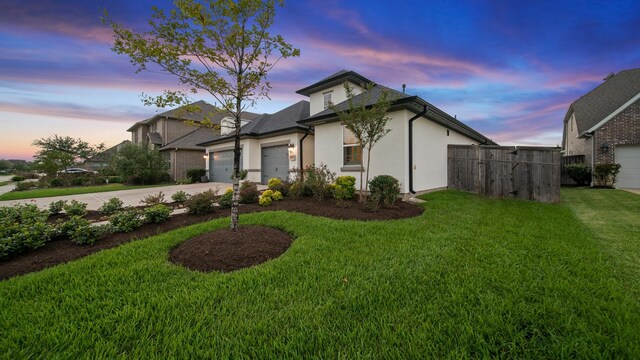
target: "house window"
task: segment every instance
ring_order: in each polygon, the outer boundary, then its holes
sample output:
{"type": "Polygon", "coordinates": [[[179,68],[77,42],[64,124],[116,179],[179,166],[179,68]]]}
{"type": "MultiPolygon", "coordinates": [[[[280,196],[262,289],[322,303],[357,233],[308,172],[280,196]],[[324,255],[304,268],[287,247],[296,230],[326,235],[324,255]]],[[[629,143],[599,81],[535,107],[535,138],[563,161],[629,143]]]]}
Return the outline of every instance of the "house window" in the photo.
{"type": "Polygon", "coordinates": [[[330,92],[328,92],[323,94],[324,100],[324,109],[325,109],[329,108],[332,104],[332,93],[330,92]]]}
{"type": "Polygon", "coordinates": [[[362,148],[354,135],[346,126],[343,126],[343,166],[356,165],[362,165],[362,148]]]}

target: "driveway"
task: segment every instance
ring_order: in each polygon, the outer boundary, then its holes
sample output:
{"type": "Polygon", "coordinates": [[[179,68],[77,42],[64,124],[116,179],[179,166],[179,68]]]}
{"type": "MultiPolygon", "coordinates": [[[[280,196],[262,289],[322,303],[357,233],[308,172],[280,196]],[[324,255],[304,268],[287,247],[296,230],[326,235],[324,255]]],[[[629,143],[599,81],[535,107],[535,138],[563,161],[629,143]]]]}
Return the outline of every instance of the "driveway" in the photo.
{"type": "Polygon", "coordinates": [[[634,193],[640,195],[640,189],[635,189],[623,188],[625,189],[621,189],[623,190],[634,193]]]}
{"type": "MultiPolygon", "coordinates": [[[[159,187],[146,188],[97,193],[84,194],[42,198],[2,201],[0,201],[0,206],[10,206],[17,203],[33,203],[42,208],[47,208],[50,203],[59,200],[78,200],[76,201],[87,203],[87,209],[92,210],[96,210],[105,202],[111,198],[116,197],[123,201],[124,206],[136,206],[141,205],[140,201],[149,195],[153,195],[157,194],[161,191],[164,195],[166,201],[171,202],[171,196],[179,191],[183,191],[188,194],[200,193],[209,189],[219,189],[219,194],[222,194],[233,185],[226,183],[195,183],[197,184],[174,185],[159,187]]],[[[258,190],[266,189],[266,185],[258,185],[258,190]]]]}

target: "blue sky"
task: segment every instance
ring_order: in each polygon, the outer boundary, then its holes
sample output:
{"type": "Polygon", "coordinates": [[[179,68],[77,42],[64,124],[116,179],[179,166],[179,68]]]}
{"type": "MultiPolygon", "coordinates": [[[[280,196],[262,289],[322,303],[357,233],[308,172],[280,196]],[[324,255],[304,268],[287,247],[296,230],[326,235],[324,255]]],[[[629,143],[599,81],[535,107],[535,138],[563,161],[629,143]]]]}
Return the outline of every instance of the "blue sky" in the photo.
{"type": "MultiPolygon", "coordinates": [[[[259,113],[275,111],[304,98],[294,92],[340,69],[353,70],[379,83],[399,90],[404,82],[408,93],[417,94],[501,144],[555,145],[561,142],[563,116],[570,103],[599,84],[607,74],[640,66],[640,1],[374,1],[290,0],[279,10],[273,31],[301,49],[301,57],[284,61],[269,75],[272,85],[271,100],[262,101],[252,110],[259,113]]],[[[106,7],[116,21],[138,28],[144,25],[153,4],[168,8],[170,1],[119,1],[101,0],[69,1],[0,1],[0,158],[30,159],[36,149],[29,144],[35,139],[56,134],[82,138],[91,143],[115,144],[130,137],[126,130],[132,123],[152,116],[158,110],[141,105],[140,93],[158,94],[164,89],[179,89],[175,80],[163,75],[147,73],[135,74],[127,58],[110,52],[111,30],[100,23],[101,9],[106,7]]]]}

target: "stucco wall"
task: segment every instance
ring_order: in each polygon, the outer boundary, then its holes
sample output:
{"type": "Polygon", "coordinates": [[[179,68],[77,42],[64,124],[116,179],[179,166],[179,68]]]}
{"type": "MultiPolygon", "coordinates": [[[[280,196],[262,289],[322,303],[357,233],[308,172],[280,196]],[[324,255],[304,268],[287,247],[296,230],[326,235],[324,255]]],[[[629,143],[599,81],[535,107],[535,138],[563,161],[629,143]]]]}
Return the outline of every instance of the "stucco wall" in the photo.
{"type": "MultiPolygon", "coordinates": [[[[346,92],[342,84],[314,93],[310,94],[310,115],[316,114],[324,110],[324,94],[328,92],[332,92],[332,101],[335,105],[346,100],[347,100],[346,92]]],[[[351,83],[355,94],[359,94],[362,90],[360,86],[356,84],[351,83]]]]}
{"type": "Polygon", "coordinates": [[[565,124],[565,134],[567,134],[566,141],[567,142],[564,156],[585,155],[585,162],[589,167],[591,164],[591,159],[592,139],[589,137],[582,138],[578,138],[579,132],[576,124],[575,113],[570,118],[565,124]]]}
{"type": "Polygon", "coordinates": [[[595,149],[594,154],[596,163],[615,163],[615,149],[616,145],[625,145],[640,144],[640,100],[638,100],[595,131],[594,135],[595,143],[595,149]],[[602,150],[602,146],[605,142],[608,146],[607,151],[602,150]]]}

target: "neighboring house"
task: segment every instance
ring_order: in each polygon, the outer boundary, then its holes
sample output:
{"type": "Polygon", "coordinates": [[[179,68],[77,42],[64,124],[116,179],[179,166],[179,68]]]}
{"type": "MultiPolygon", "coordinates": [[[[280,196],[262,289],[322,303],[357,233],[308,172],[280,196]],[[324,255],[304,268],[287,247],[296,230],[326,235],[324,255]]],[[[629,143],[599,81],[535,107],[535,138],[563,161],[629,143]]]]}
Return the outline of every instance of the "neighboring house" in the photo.
{"type": "MultiPolygon", "coordinates": [[[[312,164],[325,164],[338,175],[353,175],[359,180],[359,170],[366,162],[366,156],[349,131],[343,126],[335,113],[327,107],[333,103],[340,109],[346,109],[346,93],[342,83],[351,82],[357,94],[363,90],[362,85],[372,81],[352,71],[343,70],[296,92],[309,97],[309,102],[302,101],[272,115],[264,115],[242,128],[242,156],[241,168],[247,170],[249,180],[264,183],[271,177],[287,178],[294,168],[299,168],[312,164]]],[[[395,100],[388,114],[391,119],[386,126],[392,130],[373,147],[370,177],[386,174],[396,177],[402,183],[402,192],[407,194],[447,187],[447,144],[496,144],[484,136],[417,96],[412,96],[377,85],[372,90],[372,101],[376,101],[383,90],[391,93],[395,100]]],[[[200,144],[206,146],[209,157],[207,168],[213,181],[229,182],[232,164],[233,138],[228,136],[200,144]]]]}
{"type": "MultiPolygon", "coordinates": [[[[294,169],[312,165],[314,161],[314,137],[310,128],[297,122],[309,116],[309,102],[301,101],[273,114],[264,114],[241,128],[241,169],[247,170],[247,180],[266,184],[270,178],[288,179],[294,169]]],[[[210,181],[230,183],[233,169],[233,155],[234,141],[231,125],[227,130],[222,132],[213,139],[198,144],[205,147],[208,155],[207,168],[210,181]]]]}
{"type": "MultiPolygon", "coordinates": [[[[186,178],[186,169],[201,169],[206,168],[202,158],[205,154],[204,148],[196,145],[197,143],[211,139],[206,136],[207,132],[213,134],[213,130],[201,129],[185,124],[185,121],[201,122],[206,119],[215,124],[222,124],[222,131],[224,131],[224,126],[232,120],[227,113],[204,101],[199,101],[192,104],[199,107],[200,111],[196,113],[188,112],[182,107],[157,114],[150,118],[136,123],[127,130],[132,133],[132,143],[137,144],[145,144],[160,150],[165,156],[166,161],[170,164],[169,174],[176,180],[186,178]]],[[[242,116],[242,122],[245,124],[258,117],[258,114],[246,112],[242,116]]]]}
{"type": "Polygon", "coordinates": [[[98,171],[105,168],[110,166],[111,158],[116,154],[124,147],[132,143],[128,140],[125,140],[120,143],[97,154],[96,155],[85,160],[82,166],[85,169],[89,170],[98,171]]]}
{"type": "Polygon", "coordinates": [[[593,164],[606,163],[619,163],[621,167],[617,180],[616,186],[624,188],[640,188],[640,68],[622,71],[617,74],[608,76],[603,83],[571,104],[564,119],[562,150],[564,156],[584,155],[586,164],[593,168],[593,164]]]}

